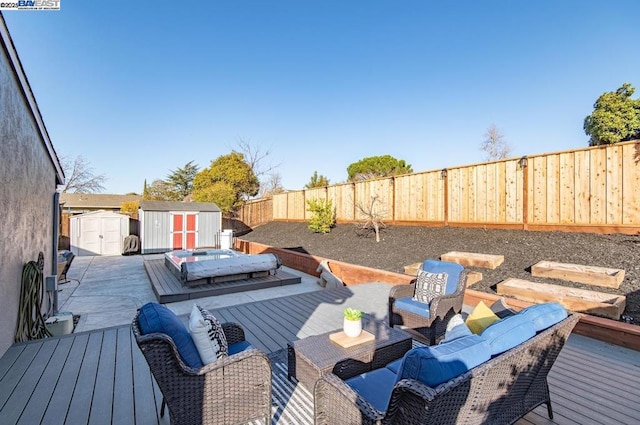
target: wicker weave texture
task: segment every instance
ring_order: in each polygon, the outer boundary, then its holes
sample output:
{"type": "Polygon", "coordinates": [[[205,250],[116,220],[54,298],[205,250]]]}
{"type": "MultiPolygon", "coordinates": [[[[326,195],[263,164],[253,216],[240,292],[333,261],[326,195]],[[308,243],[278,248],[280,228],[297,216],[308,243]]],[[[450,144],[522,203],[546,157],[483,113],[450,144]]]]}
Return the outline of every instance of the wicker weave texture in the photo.
{"type": "Polygon", "coordinates": [[[443,296],[433,299],[429,305],[429,317],[425,317],[420,315],[396,308],[395,301],[400,298],[409,297],[413,296],[415,285],[415,279],[408,285],[396,285],[390,290],[389,301],[389,325],[393,327],[395,325],[401,325],[412,329],[424,337],[424,342],[430,345],[433,345],[444,336],[448,321],[456,314],[460,313],[463,304],[464,292],[466,287],[467,275],[467,271],[461,271],[456,290],[453,294],[443,296]]]}
{"type": "MultiPolygon", "coordinates": [[[[182,360],[173,341],[167,335],[159,333],[141,335],[136,314],[132,324],[132,331],[136,340],[163,395],[169,409],[171,424],[175,425],[224,424],[234,424],[257,420],[263,420],[265,424],[271,422],[271,365],[266,355],[259,350],[249,349],[235,355],[220,359],[199,369],[190,368],[182,360]]],[[[238,324],[227,323],[222,326],[229,344],[244,341],[244,332],[238,324]]]]}
{"type": "Polygon", "coordinates": [[[295,378],[312,392],[316,382],[323,374],[332,373],[343,379],[347,379],[370,370],[381,367],[394,360],[403,356],[412,346],[410,335],[400,330],[389,328],[384,322],[365,317],[363,321],[363,328],[375,335],[375,340],[348,348],[342,348],[329,339],[329,335],[335,331],[302,339],[288,344],[288,375],[295,378]]]}
{"type": "Polygon", "coordinates": [[[547,404],[550,415],[551,409],[547,376],[571,331],[579,319],[579,315],[573,314],[561,322],[544,331],[522,344],[461,375],[433,389],[418,381],[405,379],[396,384],[386,412],[379,412],[334,374],[327,374],[317,382],[314,393],[316,424],[358,424],[362,423],[401,424],[507,424],[513,423],[541,404],[547,404]]]}

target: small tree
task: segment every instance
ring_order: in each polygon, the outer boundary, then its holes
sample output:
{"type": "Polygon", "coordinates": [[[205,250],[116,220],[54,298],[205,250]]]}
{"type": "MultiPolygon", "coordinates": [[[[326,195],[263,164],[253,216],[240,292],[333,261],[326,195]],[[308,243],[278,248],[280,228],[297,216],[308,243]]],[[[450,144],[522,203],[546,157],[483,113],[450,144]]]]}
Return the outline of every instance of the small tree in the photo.
{"type": "Polygon", "coordinates": [[[500,129],[493,123],[487,130],[484,136],[484,140],[482,143],[481,148],[486,154],[486,160],[489,161],[504,159],[511,155],[511,147],[506,141],[500,129]]]}
{"type": "Polygon", "coordinates": [[[325,187],[329,185],[329,179],[326,177],[322,175],[318,175],[318,171],[314,171],[314,172],[310,180],[310,182],[305,185],[305,188],[309,189],[314,188],[325,187]]]}
{"type": "Polygon", "coordinates": [[[276,194],[283,193],[286,191],[282,184],[282,180],[281,175],[277,172],[271,172],[268,176],[260,185],[260,191],[258,196],[261,198],[272,198],[276,194]]]}
{"type": "Polygon", "coordinates": [[[383,206],[378,196],[376,195],[371,196],[371,202],[365,205],[361,202],[356,203],[356,208],[359,213],[361,220],[358,224],[359,229],[358,233],[365,236],[374,231],[376,238],[376,242],[380,242],[380,230],[386,227],[385,223],[383,221],[386,217],[388,212],[386,207],[383,206]]]}
{"type": "Polygon", "coordinates": [[[143,200],[156,201],[176,201],[180,200],[179,194],[175,191],[173,185],[161,179],[157,179],[152,182],[151,185],[146,185],[146,179],[145,182],[145,187],[143,191],[143,200]]]}
{"type": "Polygon", "coordinates": [[[636,89],[629,83],[625,83],[614,92],[607,92],[601,95],[594,104],[594,110],[590,115],[585,118],[583,127],[586,135],[590,136],[589,145],[592,146],[606,144],[611,144],[640,138],[640,99],[630,99],[636,89]]]}
{"type": "Polygon", "coordinates": [[[316,233],[321,233],[325,234],[330,232],[331,228],[335,226],[335,212],[331,200],[317,199],[311,199],[307,201],[308,209],[306,209],[312,213],[309,223],[308,228],[316,233]]]}
{"type": "Polygon", "coordinates": [[[130,217],[137,218],[138,211],[139,207],[139,201],[125,201],[127,202],[122,202],[121,205],[120,211],[125,214],[129,215],[130,217]]]}

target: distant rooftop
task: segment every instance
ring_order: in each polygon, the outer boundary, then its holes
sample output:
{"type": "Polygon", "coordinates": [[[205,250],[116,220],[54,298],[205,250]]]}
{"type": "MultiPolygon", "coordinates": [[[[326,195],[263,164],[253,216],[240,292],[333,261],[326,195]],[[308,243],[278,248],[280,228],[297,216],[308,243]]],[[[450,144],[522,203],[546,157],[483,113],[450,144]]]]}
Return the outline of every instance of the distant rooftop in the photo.
{"type": "Polygon", "coordinates": [[[124,195],[102,194],[66,193],[62,193],[60,196],[60,204],[65,207],[74,208],[89,208],[96,209],[100,208],[119,209],[124,201],[125,202],[141,201],[143,196],[137,195],[124,195]]]}

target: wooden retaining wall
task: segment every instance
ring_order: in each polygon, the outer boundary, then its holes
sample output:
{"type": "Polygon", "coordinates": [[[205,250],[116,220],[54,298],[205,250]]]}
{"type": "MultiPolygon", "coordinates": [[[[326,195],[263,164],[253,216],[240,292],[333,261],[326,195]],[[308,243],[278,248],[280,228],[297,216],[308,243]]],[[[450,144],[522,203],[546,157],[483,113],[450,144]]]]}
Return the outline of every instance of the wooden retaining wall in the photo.
{"type": "MultiPolygon", "coordinates": [[[[579,322],[573,332],[578,334],[635,350],[640,351],[640,326],[620,322],[608,319],[583,314],[579,322]]],[[[393,284],[407,284],[416,276],[385,271],[338,261],[327,259],[333,272],[335,272],[347,286],[373,282],[383,282],[393,284]]],[[[284,265],[314,276],[320,276],[316,270],[318,266],[325,258],[305,254],[248,241],[237,239],[235,245],[235,249],[248,253],[254,254],[268,252],[277,254],[282,260],[284,265]]],[[[482,300],[489,306],[501,296],[470,289],[465,289],[464,304],[475,307],[482,300]]],[[[509,298],[507,304],[518,311],[532,304],[527,302],[509,298]]]]}

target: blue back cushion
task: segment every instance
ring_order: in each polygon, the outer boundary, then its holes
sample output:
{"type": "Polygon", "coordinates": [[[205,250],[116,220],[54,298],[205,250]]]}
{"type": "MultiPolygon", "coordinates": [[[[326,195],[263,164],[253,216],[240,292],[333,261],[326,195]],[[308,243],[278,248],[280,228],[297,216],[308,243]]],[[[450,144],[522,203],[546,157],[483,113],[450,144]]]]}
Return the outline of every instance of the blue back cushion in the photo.
{"type": "Polygon", "coordinates": [[[487,327],[481,334],[481,337],[485,339],[489,344],[491,348],[491,355],[497,355],[510,349],[533,337],[536,333],[533,324],[530,319],[520,314],[517,314],[495,322],[487,327]]]}
{"type": "Polygon", "coordinates": [[[448,273],[447,282],[445,294],[449,295],[455,293],[458,283],[460,275],[464,269],[460,264],[429,259],[422,264],[422,270],[434,273],[448,273]]]}
{"type": "Polygon", "coordinates": [[[426,318],[430,317],[429,305],[413,299],[412,297],[406,297],[395,300],[394,306],[399,309],[420,315],[426,318]]]}
{"type": "Polygon", "coordinates": [[[193,368],[201,368],[203,365],[199,354],[187,329],[177,316],[170,310],[164,306],[156,303],[148,303],[140,308],[138,319],[140,330],[143,335],[154,333],[161,333],[165,334],[171,338],[175,344],[182,359],[187,365],[193,368]]]}
{"type": "Polygon", "coordinates": [[[454,340],[434,346],[428,346],[413,349],[406,353],[397,375],[397,380],[404,379],[413,379],[421,381],[430,387],[434,387],[464,373],[476,366],[490,359],[491,355],[491,350],[487,341],[476,335],[471,335],[458,338],[454,340]]]}
{"type": "Polygon", "coordinates": [[[527,318],[532,322],[534,327],[537,332],[541,331],[565,319],[568,315],[567,311],[563,306],[556,302],[552,302],[552,303],[538,304],[525,308],[518,314],[527,318]]]}

